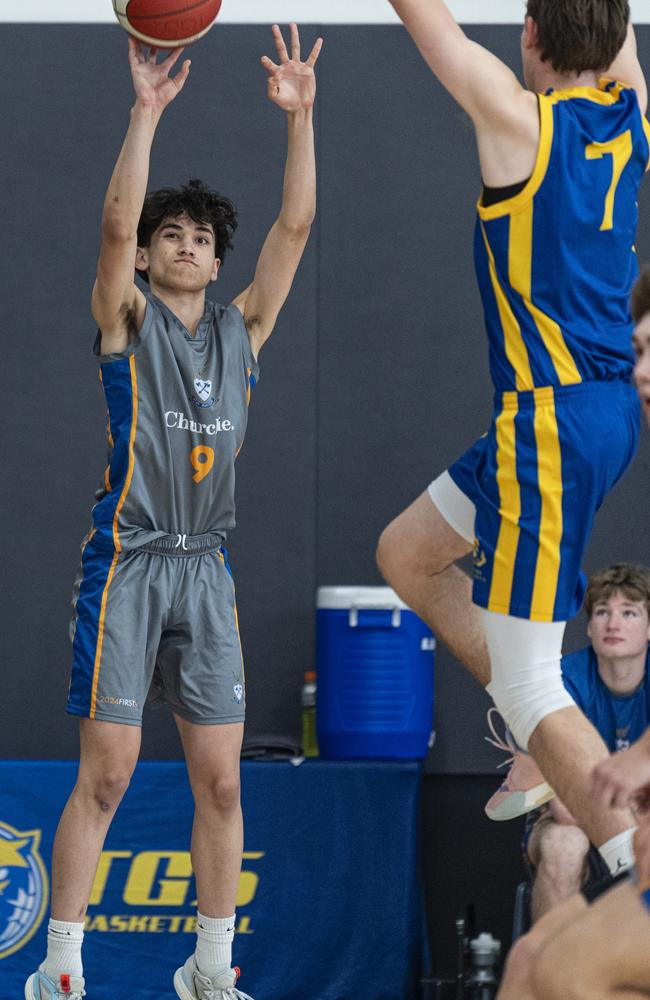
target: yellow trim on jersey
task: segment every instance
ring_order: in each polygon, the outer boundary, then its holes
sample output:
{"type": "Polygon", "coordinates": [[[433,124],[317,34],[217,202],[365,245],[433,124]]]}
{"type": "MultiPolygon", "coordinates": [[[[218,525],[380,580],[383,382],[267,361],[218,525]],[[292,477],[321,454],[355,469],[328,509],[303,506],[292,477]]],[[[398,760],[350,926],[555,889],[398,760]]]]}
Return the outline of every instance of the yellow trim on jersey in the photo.
{"type": "Polygon", "coordinates": [[[585,99],[604,106],[610,106],[618,102],[622,91],[631,88],[627,85],[616,81],[611,89],[604,89],[610,83],[615,82],[607,78],[601,78],[599,82],[599,88],[585,86],[569,88],[552,92],[548,97],[553,105],[563,101],[574,99],[585,99]]]}
{"type": "Polygon", "coordinates": [[[129,442],[129,456],[127,473],[123,489],[117,504],[113,520],[113,536],[115,549],[118,554],[121,550],[118,528],[119,515],[131,485],[134,465],[134,443],[136,431],[138,411],[138,391],[135,356],[131,355],[129,359],[130,372],[131,376],[132,406],[131,428],[129,442]]]}
{"type": "Polygon", "coordinates": [[[519,521],[521,510],[520,488],[517,477],[516,458],[516,436],[515,419],[517,415],[516,394],[513,393],[515,404],[504,408],[496,420],[497,462],[496,478],[499,490],[499,504],[501,519],[499,534],[493,560],[493,570],[487,609],[498,612],[507,612],[510,606],[516,557],[520,534],[519,521]]]}
{"type": "Polygon", "coordinates": [[[108,593],[111,584],[118,558],[118,553],[116,552],[113,557],[107,580],[102,596],[98,629],[98,635],[94,665],[90,712],[89,716],[91,719],[95,717],[98,684],[100,671],[102,649],[103,645],[105,616],[108,593]]]}
{"type": "Polygon", "coordinates": [[[565,385],[579,383],[582,379],[564,340],[560,326],[532,303],[533,211],[532,200],[523,210],[512,216],[510,223],[509,254],[509,278],[512,288],[520,294],[528,311],[531,315],[546,349],[551,358],[560,384],[565,385]]]}
{"type": "Polygon", "coordinates": [[[553,111],[548,98],[543,95],[538,95],[538,101],[540,121],[540,135],[537,156],[532,176],[526,185],[518,194],[511,198],[488,207],[482,206],[482,195],[477,205],[477,210],[480,218],[486,221],[506,216],[526,206],[536,195],[546,175],[550,159],[554,132],[553,111]]]}
{"type": "Polygon", "coordinates": [[[481,224],[482,233],[488,257],[490,277],[496,301],[504,337],[504,345],[507,358],[515,373],[517,391],[525,391],[534,389],[534,383],[529,361],[527,349],[521,333],[521,329],[513,312],[506,294],[501,286],[498,277],[493,253],[485,231],[485,227],[481,224]]]}
{"type": "MultiPolygon", "coordinates": [[[[514,197],[498,203],[487,208],[482,205],[482,195],[478,202],[477,209],[480,217],[485,220],[500,218],[517,211],[531,201],[540,188],[548,169],[554,133],[553,106],[562,101],[578,98],[587,99],[605,106],[617,103],[623,90],[630,89],[627,85],[617,82],[609,91],[592,87],[576,87],[554,92],[550,95],[538,94],[538,99],[540,118],[540,136],[537,157],[533,173],[525,187],[514,197]]],[[[598,81],[602,89],[612,82],[609,78],[604,77],[598,81]]]]}
{"type": "Polygon", "coordinates": [[[537,447],[538,479],[541,498],[541,513],[538,535],[539,545],[529,620],[543,622],[553,622],[560,566],[560,548],[563,531],[563,520],[562,503],[563,497],[562,460],[554,397],[551,397],[535,408],[534,427],[537,447]]]}
{"type": "MultiPolygon", "coordinates": [[[[642,119],[643,128],[648,142],[649,150],[649,155],[650,153],[650,124],[645,116],[643,116],[642,119]]],[[[650,171],[650,154],[648,161],[646,168],[646,172],[650,171]]]]}

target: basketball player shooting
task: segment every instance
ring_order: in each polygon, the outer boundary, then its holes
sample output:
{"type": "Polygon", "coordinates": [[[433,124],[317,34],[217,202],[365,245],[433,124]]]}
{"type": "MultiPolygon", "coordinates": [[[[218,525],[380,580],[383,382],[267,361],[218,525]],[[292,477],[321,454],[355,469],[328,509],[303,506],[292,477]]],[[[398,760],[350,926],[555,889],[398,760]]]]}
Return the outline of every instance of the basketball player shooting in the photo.
{"type": "MultiPolygon", "coordinates": [[[[272,332],[307,243],[317,201],[312,110],[316,90],[314,68],[323,42],[319,39],[303,63],[297,25],[291,25],[291,55],[277,26],[273,27],[278,63],[264,56],[269,98],[288,115],[288,150],[281,212],[265,241],[251,283],[228,307],[206,300],[206,287],[216,280],[237,223],[233,204],[200,182],[146,194],[151,147],[160,117],[187,84],[191,65],[186,59],[175,76],[170,73],[183,52],[178,48],[158,63],[156,53],[129,39],[129,58],[136,98],[128,131],[105,198],[100,256],[91,307],[99,330],[96,347],[109,416],[110,461],[85,545],[75,592],[73,663],[68,712],[81,717],[79,777],[59,823],[53,851],[52,906],[46,959],[25,984],[26,1000],[78,1000],[85,995],[81,954],[84,918],[106,833],[135,768],[140,746],[142,707],[151,689],[171,706],[180,733],[195,803],[191,849],[198,901],[196,951],[174,975],[174,987],[180,1000],[251,1000],[235,987],[238,971],[230,967],[243,841],[239,772],[245,701],[244,675],[233,583],[223,545],[227,529],[234,526],[234,461],[244,439],[251,391],[259,375],[258,352],[272,332]],[[149,287],[145,293],[134,284],[134,266],[149,287]]],[[[121,983],[123,995],[138,995],[138,983],[121,983]]]]}
{"type": "Polygon", "coordinates": [[[465,35],[442,0],[391,0],[433,73],[473,120],[483,181],[475,237],[475,261],[486,321],[495,406],[488,432],[383,532],[377,558],[387,580],[488,690],[522,749],[529,749],[551,787],[541,784],[536,799],[506,781],[499,806],[513,816],[544,802],[556,791],[601,853],[612,873],[631,865],[634,818],[627,808],[603,811],[589,795],[590,770],[608,755],[605,744],[563,688],[560,665],[564,623],[580,609],[584,586],[580,566],[597,509],[634,457],[639,433],[639,406],[630,382],[632,370],[630,295],[637,272],[635,244],[638,188],[650,162],[646,83],[639,65],[628,0],[529,0],[521,44],[525,88],[507,65],[465,35]],[[474,586],[454,563],[474,549],[474,586]]]}

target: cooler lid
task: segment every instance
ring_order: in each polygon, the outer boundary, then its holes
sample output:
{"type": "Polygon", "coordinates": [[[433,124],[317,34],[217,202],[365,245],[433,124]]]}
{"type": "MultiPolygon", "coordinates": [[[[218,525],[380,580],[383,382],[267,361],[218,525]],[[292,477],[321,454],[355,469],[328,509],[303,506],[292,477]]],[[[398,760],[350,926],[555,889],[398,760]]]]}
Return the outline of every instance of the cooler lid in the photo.
{"type": "Polygon", "coordinates": [[[368,610],[410,610],[406,604],[401,600],[392,588],[376,586],[323,586],[318,588],[316,605],[318,609],[342,609],[349,610],[353,608],[368,610]]]}

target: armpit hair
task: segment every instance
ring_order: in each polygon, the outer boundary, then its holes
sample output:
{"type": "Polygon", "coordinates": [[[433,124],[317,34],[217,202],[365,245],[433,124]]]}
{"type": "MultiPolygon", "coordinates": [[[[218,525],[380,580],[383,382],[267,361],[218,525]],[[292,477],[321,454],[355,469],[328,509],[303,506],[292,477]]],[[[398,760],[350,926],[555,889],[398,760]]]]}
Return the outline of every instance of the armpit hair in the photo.
{"type": "Polygon", "coordinates": [[[259,314],[255,314],[245,318],[245,326],[249,331],[261,323],[261,317],[259,314]]]}
{"type": "Polygon", "coordinates": [[[135,307],[131,305],[124,304],[120,310],[119,316],[126,330],[129,342],[135,340],[138,334],[137,317],[135,307]]]}

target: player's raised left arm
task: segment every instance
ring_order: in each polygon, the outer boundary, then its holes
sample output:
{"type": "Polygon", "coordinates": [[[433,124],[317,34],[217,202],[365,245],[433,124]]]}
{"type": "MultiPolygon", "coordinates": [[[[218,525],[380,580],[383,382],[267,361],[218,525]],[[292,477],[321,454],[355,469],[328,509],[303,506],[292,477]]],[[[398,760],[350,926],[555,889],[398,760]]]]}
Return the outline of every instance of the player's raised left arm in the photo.
{"type": "Polygon", "coordinates": [[[646,79],[638,58],[636,38],[633,26],[630,22],[626,42],[613,63],[607,71],[607,75],[632,87],[636,90],[641,112],[645,115],[647,111],[648,99],[648,93],[646,79]]]}
{"type": "Polygon", "coordinates": [[[296,24],[291,24],[291,58],[278,26],[272,26],[280,65],[264,56],[261,61],[268,73],[268,97],[288,114],[288,148],[281,210],[263,245],[252,284],[233,301],[244,317],[252,348],[255,355],[273,331],[278,314],[288,295],[308,239],[316,208],[316,173],[313,122],[313,107],[316,91],[314,68],[322,45],[322,38],[317,40],[307,60],[301,61],[299,32],[296,24]]]}

